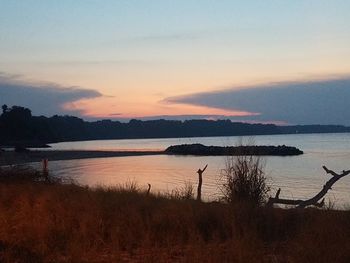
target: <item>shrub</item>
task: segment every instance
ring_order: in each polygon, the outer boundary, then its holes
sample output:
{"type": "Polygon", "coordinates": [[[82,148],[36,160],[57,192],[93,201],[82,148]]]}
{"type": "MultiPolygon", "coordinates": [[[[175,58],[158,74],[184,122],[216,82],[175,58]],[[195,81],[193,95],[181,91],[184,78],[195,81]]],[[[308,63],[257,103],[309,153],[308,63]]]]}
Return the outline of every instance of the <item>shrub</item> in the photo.
{"type": "Polygon", "coordinates": [[[270,190],[266,182],[267,180],[264,170],[265,164],[264,160],[258,156],[252,156],[242,155],[240,156],[231,156],[226,159],[225,168],[221,172],[221,178],[223,182],[221,189],[225,200],[230,203],[246,203],[255,206],[260,206],[265,203],[269,190],[270,190]]]}

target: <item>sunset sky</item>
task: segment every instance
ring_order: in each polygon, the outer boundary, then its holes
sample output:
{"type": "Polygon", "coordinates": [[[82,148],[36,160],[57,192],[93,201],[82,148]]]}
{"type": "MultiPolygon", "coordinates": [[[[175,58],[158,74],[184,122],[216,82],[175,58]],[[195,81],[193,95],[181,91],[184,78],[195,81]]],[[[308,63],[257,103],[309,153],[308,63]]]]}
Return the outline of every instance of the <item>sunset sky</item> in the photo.
{"type": "Polygon", "coordinates": [[[266,0],[262,1],[202,0],[55,0],[48,1],[34,0],[0,0],[0,104],[19,105],[31,108],[36,115],[71,114],[90,119],[167,118],[172,119],[201,118],[229,118],[243,121],[300,124],[341,124],[350,125],[350,108],[348,104],[350,97],[350,0],[266,0]]]}

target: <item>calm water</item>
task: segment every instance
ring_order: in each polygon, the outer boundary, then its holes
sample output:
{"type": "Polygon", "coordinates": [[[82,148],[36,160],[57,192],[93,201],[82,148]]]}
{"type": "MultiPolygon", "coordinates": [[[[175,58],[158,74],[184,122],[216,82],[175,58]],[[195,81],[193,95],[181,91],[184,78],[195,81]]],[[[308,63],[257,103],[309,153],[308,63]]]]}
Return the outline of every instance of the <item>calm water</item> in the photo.
{"type": "MultiPolygon", "coordinates": [[[[91,186],[102,185],[108,186],[120,184],[130,181],[136,181],[140,187],[147,188],[147,183],[152,183],[152,191],[170,192],[174,189],[183,187],[186,182],[196,183],[197,177],[196,170],[208,163],[208,168],[204,175],[203,196],[207,199],[216,199],[220,194],[220,172],[225,166],[225,157],[214,157],[170,156],[159,155],[157,156],[119,157],[50,162],[50,169],[57,176],[69,175],[80,183],[91,186]]],[[[315,134],[303,135],[281,135],[259,136],[253,137],[254,143],[258,145],[283,145],[295,146],[304,151],[304,155],[289,157],[266,157],[266,172],[273,190],[270,194],[274,195],[276,189],[281,187],[281,197],[292,198],[304,198],[312,196],[320,190],[323,185],[330,177],[322,170],[322,165],[339,172],[350,169],[350,134],[315,134]]],[[[247,137],[207,137],[205,138],[151,139],[90,141],[52,144],[53,149],[100,150],[161,150],[171,145],[186,143],[201,143],[207,145],[217,145],[221,146],[237,144],[241,140],[246,141],[253,139],[247,137]]],[[[339,208],[350,205],[350,175],[337,182],[331,191],[327,194],[326,199],[336,203],[339,208]]]]}

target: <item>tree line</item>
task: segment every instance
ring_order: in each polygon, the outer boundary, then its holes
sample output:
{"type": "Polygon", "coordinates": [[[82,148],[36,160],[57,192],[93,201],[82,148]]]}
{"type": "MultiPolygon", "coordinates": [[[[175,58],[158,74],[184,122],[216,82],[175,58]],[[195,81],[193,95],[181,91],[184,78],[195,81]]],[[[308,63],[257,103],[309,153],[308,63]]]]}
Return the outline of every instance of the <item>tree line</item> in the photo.
{"type": "Polygon", "coordinates": [[[350,132],[350,127],[338,125],[307,125],[279,126],[272,124],[253,124],[237,122],[233,122],[230,120],[187,120],[183,121],[162,119],[145,121],[133,119],[128,122],[124,122],[108,120],[90,121],[85,121],[80,118],[72,116],[61,116],[55,115],[51,117],[39,116],[33,116],[30,109],[19,106],[8,107],[7,105],[3,105],[0,117],[0,145],[9,145],[20,142],[33,142],[48,143],[66,141],[110,139],[160,138],[189,137],[224,136],[259,135],[285,134],[304,133],[350,132]]]}

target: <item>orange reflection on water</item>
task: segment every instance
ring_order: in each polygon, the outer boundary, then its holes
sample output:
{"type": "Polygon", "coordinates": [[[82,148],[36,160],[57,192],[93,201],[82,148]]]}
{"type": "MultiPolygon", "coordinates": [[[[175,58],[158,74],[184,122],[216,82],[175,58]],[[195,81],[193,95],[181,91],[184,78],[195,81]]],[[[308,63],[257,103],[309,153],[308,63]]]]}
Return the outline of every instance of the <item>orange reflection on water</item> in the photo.
{"type": "MultiPolygon", "coordinates": [[[[196,188],[198,177],[196,171],[207,163],[211,163],[203,176],[204,180],[203,191],[204,198],[213,199],[219,192],[217,186],[218,174],[221,167],[214,163],[211,157],[197,157],[194,163],[192,158],[159,155],[157,156],[141,156],[91,159],[64,161],[55,161],[50,163],[50,167],[56,176],[64,176],[69,175],[78,182],[83,185],[96,186],[115,186],[124,185],[129,182],[136,182],[140,188],[146,190],[149,182],[152,186],[152,193],[162,192],[169,193],[176,188],[180,189],[184,187],[186,183],[191,183],[196,188]]],[[[218,157],[217,163],[221,163],[222,157],[218,157]]]]}

